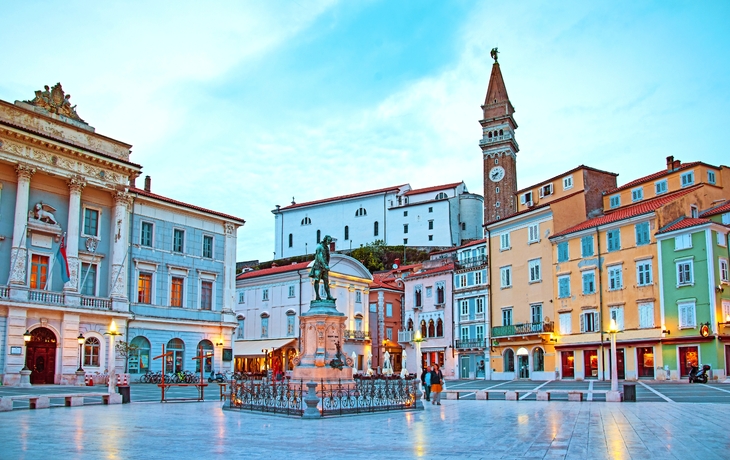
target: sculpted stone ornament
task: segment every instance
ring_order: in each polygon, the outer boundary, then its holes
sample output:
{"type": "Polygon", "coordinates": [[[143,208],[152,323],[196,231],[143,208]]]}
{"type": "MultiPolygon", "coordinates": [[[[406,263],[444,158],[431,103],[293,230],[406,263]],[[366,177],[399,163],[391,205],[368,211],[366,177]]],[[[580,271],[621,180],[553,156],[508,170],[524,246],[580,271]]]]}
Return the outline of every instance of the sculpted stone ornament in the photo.
{"type": "Polygon", "coordinates": [[[496,64],[498,61],[498,48],[496,47],[491,50],[490,55],[495,62],[496,64]]]}
{"type": "Polygon", "coordinates": [[[65,116],[74,120],[84,123],[87,123],[77,115],[76,105],[70,105],[70,94],[65,94],[60,83],[58,83],[51,88],[47,85],[44,86],[44,90],[39,90],[35,91],[35,98],[25,102],[31,105],[42,108],[51,113],[65,116]]]}
{"type": "Polygon", "coordinates": [[[58,225],[58,224],[53,213],[57,210],[49,205],[42,202],[38,202],[34,207],[30,214],[35,219],[48,224],[54,225],[58,225]]]}

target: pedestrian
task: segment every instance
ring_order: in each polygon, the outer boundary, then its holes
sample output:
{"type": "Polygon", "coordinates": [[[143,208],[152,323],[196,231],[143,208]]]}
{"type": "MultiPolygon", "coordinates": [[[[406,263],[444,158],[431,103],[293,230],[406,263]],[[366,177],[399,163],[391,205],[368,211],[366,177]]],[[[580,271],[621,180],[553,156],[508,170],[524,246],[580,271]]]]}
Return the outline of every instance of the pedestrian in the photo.
{"type": "Polygon", "coordinates": [[[421,375],[421,380],[423,385],[425,396],[426,401],[430,401],[431,386],[430,373],[429,366],[423,368],[423,371],[421,375]]]}
{"type": "Polygon", "coordinates": [[[430,373],[431,378],[430,380],[431,386],[432,404],[441,405],[440,401],[441,397],[440,393],[441,393],[443,386],[443,375],[438,364],[434,364],[430,373]]]}

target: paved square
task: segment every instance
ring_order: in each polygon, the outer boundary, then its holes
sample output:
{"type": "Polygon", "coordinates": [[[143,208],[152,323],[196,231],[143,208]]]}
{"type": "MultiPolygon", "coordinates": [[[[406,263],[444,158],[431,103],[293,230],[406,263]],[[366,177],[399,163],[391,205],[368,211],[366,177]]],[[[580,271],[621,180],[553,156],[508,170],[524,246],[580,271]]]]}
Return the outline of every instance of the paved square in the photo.
{"type": "Polygon", "coordinates": [[[441,459],[518,458],[620,459],[672,458],[681,459],[725,459],[730,457],[730,439],[727,422],[730,418],[730,405],[716,404],[560,402],[457,401],[450,400],[438,407],[427,404],[425,411],[311,420],[303,420],[222,410],[219,402],[187,403],[137,403],[113,406],[91,406],[37,410],[16,410],[0,414],[0,459],[63,458],[105,459],[270,458],[436,458],[441,459]]]}

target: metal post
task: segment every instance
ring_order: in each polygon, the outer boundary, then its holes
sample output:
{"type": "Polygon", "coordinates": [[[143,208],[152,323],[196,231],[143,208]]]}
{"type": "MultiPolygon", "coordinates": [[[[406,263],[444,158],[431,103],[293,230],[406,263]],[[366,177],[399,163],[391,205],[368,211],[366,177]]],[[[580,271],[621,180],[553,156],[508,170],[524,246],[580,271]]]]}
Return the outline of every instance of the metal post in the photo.
{"type": "Polygon", "coordinates": [[[606,402],[622,402],[622,396],[618,389],[618,371],[617,360],[616,337],[618,330],[615,319],[611,319],[609,331],[611,342],[611,390],[606,395],[606,402]]]}

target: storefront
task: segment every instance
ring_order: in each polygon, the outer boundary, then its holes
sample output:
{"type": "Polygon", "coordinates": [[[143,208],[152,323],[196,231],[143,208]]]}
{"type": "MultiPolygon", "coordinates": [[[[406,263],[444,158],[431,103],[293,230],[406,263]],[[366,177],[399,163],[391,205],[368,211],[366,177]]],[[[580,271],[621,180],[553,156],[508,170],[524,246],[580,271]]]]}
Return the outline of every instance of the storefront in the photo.
{"type": "Polygon", "coordinates": [[[264,376],[270,373],[272,377],[279,379],[283,378],[287,372],[293,370],[293,360],[297,354],[297,350],[295,345],[296,339],[273,339],[269,340],[243,341],[235,341],[233,351],[235,360],[235,364],[234,368],[235,372],[240,372],[255,376],[264,376]]]}

